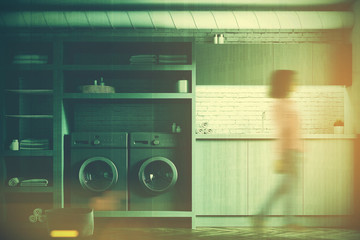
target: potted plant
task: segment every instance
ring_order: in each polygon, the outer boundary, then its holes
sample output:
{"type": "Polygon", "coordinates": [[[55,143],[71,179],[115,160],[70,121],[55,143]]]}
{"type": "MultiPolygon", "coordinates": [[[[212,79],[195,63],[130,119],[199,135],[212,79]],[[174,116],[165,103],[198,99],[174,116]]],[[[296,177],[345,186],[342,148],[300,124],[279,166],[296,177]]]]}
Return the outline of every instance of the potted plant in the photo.
{"type": "Polygon", "coordinates": [[[341,120],[336,120],[334,124],[334,134],[344,134],[344,122],[341,120]]]}

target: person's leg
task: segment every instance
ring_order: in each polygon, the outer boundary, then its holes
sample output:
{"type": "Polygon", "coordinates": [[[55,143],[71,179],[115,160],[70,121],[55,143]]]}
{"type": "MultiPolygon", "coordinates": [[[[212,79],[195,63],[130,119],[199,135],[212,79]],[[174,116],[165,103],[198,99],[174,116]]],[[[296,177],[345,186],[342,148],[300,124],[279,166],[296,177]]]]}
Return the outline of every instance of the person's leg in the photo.
{"type": "Polygon", "coordinates": [[[288,190],[289,186],[289,174],[278,174],[277,178],[277,182],[276,186],[273,190],[260,209],[260,210],[257,215],[267,215],[269,214],[272,207],[288,190]]]}
{"type": "Polygon", "coordinates": [[[291,158],[291,162],[293,169],[288,176],[288,181],[289,187],[284,200],[285,200],[284,209],[285,214],[287,217],[286,222],[287,220],[287,225],[296,225],[297,223],[295,217],[296,214],[298,214],[298,207],[299,205],[297,200],[298,186],[299,171],[300,163],[300,153],[293,151],[292,150],[290,160],[291,158]]]}

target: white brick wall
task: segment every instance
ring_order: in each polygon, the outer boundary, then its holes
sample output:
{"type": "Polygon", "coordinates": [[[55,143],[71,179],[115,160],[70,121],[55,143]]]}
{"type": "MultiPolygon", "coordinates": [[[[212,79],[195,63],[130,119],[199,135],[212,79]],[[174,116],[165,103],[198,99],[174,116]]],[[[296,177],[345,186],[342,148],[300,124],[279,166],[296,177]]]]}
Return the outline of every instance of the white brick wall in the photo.
{"type": "MultiPolygon", "coordinates": [[[[197,86],[196,89],[197,134],[237,134],[242,133],[246,134],[263,133],[273,133],[272,117],[271,108],[273,99],[267,96],[268,86],[197,86]]],[[[344,87],[340,86],[298,86],[296,91],[292,96],[298,106],[301,115],[302,123],[302,133],[307,134],[329,134],[333,133],[333,123],[338,119],[344,120],[344,87]]]]}

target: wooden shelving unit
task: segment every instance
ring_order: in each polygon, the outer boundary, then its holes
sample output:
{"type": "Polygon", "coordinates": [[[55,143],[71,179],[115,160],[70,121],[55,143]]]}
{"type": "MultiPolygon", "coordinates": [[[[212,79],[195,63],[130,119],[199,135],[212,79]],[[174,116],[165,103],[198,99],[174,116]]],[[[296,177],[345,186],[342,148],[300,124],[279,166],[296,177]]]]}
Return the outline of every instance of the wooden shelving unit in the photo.
{"type": "Polygon", "coordinates": [[[73,100],[78,99],[192,99],[193,95],[190,93],[115,93],[111,94],[101,93],[86,94],[78,93],[66,93],[68,94],[64,94],[63,98],[65,99],[69,99],[73,100]]]}
{"type": "Polygon", "coordinates": [[[3,152],[3,156],[7,157],[8,156],[16,156],[20,157],[33,156],[49,156],[49,157],[53,156],[53,150],[25,150],[13,151],[7,150],[3,152]]]}
{"type": "Polygon", "coordinates": [[[95,70],[100,71],[187,71],[185,70],[190,71],[192,70],[192,65],[173,65],[175,64],[170,65],[148,64],[139,64],[135,65],[64,65],[62,66],[62,70],[72,70],[87,71],[87,70],[91,71],[95,70]]]}
{"type": "MultiPolygon", "coordinates": [[[[64,207],[64,142],[64,136],[76,131],[74,122],[75,106],[79,104],[91,104],[98,101],[102,104],[138,104],[146,106],[150,101],[152,108],[158,104],[169,105],[170,114],[181,116],[179,120],[185,133],[189,156],[187,177],[192,177],[192,161],[194,154],[195,132],[193,128],[195,121],[195,81],[196,77],[193,39],[170,39],[112,38],[107,36],[91,40],[83,38],[62,35],[58,36],[32,36],[30,40],[16,36],[3,40],[3,49],[6,53],[1,61],[0,70],[5,77],[1,87],[2,97],[7,100],[2,102],[0,115],[1,127],[1,161],[6,164],[20,164],[27,161],[36,161],[34,157],[50,162],[41,170],[50,173],[52,182],[49,187],[5,187],[5,194],[14,194],[50,194],[53,208],[64,207]],[[129,57],[139,54],[179,54],[186,55],[185,61],[175,64],[130,64],[129,57]],[[11,151],[7,149],[12,139],[44,138],[44,136],[50,140],[50,150],[29,150],[11,151]],[[13,64],[12,59],[14,55],[24,52],[28,54],[39,54],[48,56],[48,64],[13,64]],[[83,93],[78,90],[80,86],[94,84],[94,80],[104,78],[105,84],[115,88],[115,93],[83,93]],[[183,79],[188,79],[188,92],[178,92],[176,88],[176,82],[183,79]],[[185,111],[182,115],[177,111],[185,111]],[[12,163],[8,163],[13,159],[17,159],[12,163]]],[[[185,211],[129,211],[117,212],[95,211],[95,217],[178,217],[195,218],[191,201],[185,211]]],[[[190,197],[194,195],[190,187],[184,190],[190,197]]],[[[16,176],[7,176],[6,180],[16,176]]],[[[160,126],[163,122],[153,124],[160,126]]]]}
{"type": "MultiPolygon", "coordinates": [[[[57,206],[58,199],[53,198],[53,193],[60,191],[54,184],[56,180],[54,173],[58,171],[56,164],[59,159],[53,147],[59,140],[54,138],[55,127],[59,123],[54,120],[54,83],[56,80],[54,76],[53,52],[54,50],[52,41],[38,38],[29,40],[30,39],[14,38],[11,37],[2,39],[2,54],[0,65],[0,70],[3,79],[0,86],[2,100],[1,105],[0,117],[1,123],[0,155],[1,165],[7,168],[6,176],[2,176],[1,182],[7,209],[9,216],[15,214],[12,199],[17,199],[21,198],[20,208],[24,207],[23,211],[31,211],[34,209],[27,209],[35,206],[34,201],[39,202],[35,205],[46,210],[50,206],[57,206]],[[46,178],[50,182],[49,186],[43,187],[8,187],[8,181],[13,177],[25,178],[23,179],[46,178]],[[23,56],[24,59],[30,56],[38,55],[47,56],[46,64],[35,64],[30,61],[25,60],[20,64],[13,63],[13,59],[23,56]],[[25,146],[21,145],[21,140],[25,139],[48,140],[48,146],[30,145],[31,150],[24,150],[25,146]],[[20,150],[16,151],[9,150],[9,146],[13,139],[18,139],[20,150]]],[[[27,219],[13,219],[22,223],[28,223],[27,219]]]]}
{"type": "Polygon", "coordinates": [[[32,94],[36,95],[43,94],[53,94],[53,90],[51,89],[6,89],[4,90],[11,93],[22,94],[32,94]]]}
{"type": "Polygon", "coordinates": [[[49,119],[53,118],[53,115],[7,115],[9,114],[5,115],[5,117],[12,118],[18,118],[33,119],[49,119]]]}
{"type": "Polygon", "coordinates": [[[54,191],[53,187],[49,186],[45,186],[47,187],[8,187],[4,190],[9,193],[52,193],[54,191]]]}

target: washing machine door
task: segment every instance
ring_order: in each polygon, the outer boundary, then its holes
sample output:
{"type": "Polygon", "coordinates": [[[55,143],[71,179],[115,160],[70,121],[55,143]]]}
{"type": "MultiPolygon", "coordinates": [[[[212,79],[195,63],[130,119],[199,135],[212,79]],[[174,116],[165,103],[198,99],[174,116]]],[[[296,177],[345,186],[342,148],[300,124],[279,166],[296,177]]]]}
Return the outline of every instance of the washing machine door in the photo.
{"type": "Polygon", "coordinates": [[[96,192],[102,192],[112,187],[118,180],[118,172],[116,167],[114,163],[110,159],[103,157],[93,157],[86,160],[81,166],[79,172],[79,180],[81,185],[84,189],[96,192]]]}
{"type": "Polygon", "coordinates": [[[146,189],[152,193],[158,194],[167,191],[173,187],[177,183],[178,173],[176,167],[173,162],[168,159],[164,157],[152,157],[143,162],[140,167],[138,175],[140,183],[146,189]]]}

